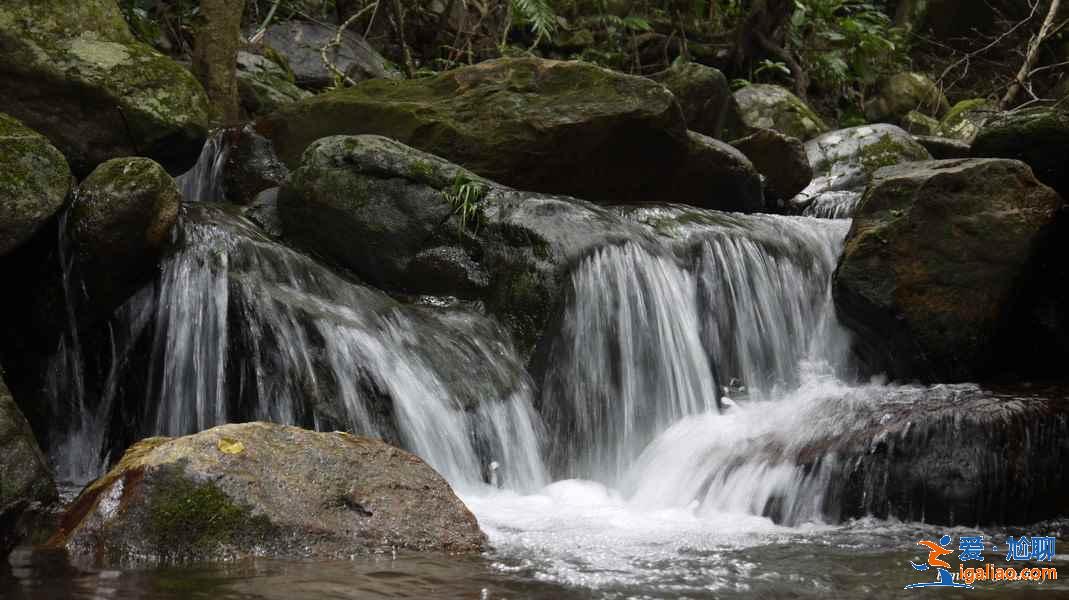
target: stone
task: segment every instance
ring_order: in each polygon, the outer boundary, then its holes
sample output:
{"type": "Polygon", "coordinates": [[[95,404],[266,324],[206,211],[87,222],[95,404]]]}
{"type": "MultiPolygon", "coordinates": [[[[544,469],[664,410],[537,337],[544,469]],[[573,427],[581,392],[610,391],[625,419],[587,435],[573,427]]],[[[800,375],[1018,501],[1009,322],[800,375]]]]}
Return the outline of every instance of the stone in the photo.
{"type": "Polygon", "coordinates": [[[828,127],[818,115],[798,97],[783,87],[766,84],[753,84],[735,91],[734,96],[739,109],[740,125],[738,131],[729,131],[727,135],[733,138],[743,137],[759,129],[772,129],[785,135],[798,138],[805,141],[828,131],[828,127]]]}
{"type": "MultiPolygon", "coordinates": [[[[691,146],[678,104],[666,88],[645,78],[621,74],[586,63],[522,58],[494,60],[448,71],[432,77],[399,81],[371,80],[346,89],[329,92],[292,105],[257,122],[257,130],[272,140],[280,158],[293,169],[300,163],[301,154],[314,140],[337,134],[380,134],[456,163],[478,175],[518,189],[565,194],[597,202],[618,203],[663,200],[663,190],[674,186],[664,175],[677,169],[686,159],[691,146]]],[[[697,198],[677,197],[673,201],[706,203],[706,193],[697,198]]]]}
{"type": "Polygon", "coordinates": [[[906,162],[932,159],[930,154],[905,131],[893,125],[878,124],[862,126],[829,132],[806,143],[806,151],[814,176],[811,183],[790,203],[808,215],[829,218],[842,218],[850,215],[873,175],[880,168],[906,162]]]}
{"type": "Polygon", "coordinates": [[[688,129],[713,138],[722,139],[722,132],[726,122],[738,122],[738,110],[727,79],[722,72],[717,69],[696,63],[688,63],[674,64],[667,69],[649,76],[653,80],[665,86],[679,102],[688,129]]]}
{"type": "Polygon", "coordinates": [[[1021,160],[1030,166],[1038,179],[1056,190],[1064,197],[1069,197],[1069,109],[1039,107],[1025,110],[1003,113],[990,118],[981,129],[972,146],[972,155],[976,157],[994,157],[1021,160]]]}
{"type": "Polygon", "coordinates": [[[154,269],[177,221],[181,197],[177,184],[158,163],[146,158],[123,158],[108,161],[97,167],[77,188],[67,221],[68,230],[78,271],[84,281],[95,315],[107,315],[143,284],[152,279],[154,269]]]}
{"type": "Polygon", "coordinates": [[[946,137],[959,140],[968,143],[972,142],[988,118],[997,113],[997,107],[985,99],[962,100],[951,107],[940,123],[937,134],[946,137]]]}
{"type": "Polygon", "coordinates": [[[872,122],[885,122],[899,123],[910,111],[918,111],[936,118],[943,116],[949,108],[949,104],[940,87],[928,77],[920,73],[904,72],[889,76],[880,83],[877,94],[865,104],[865,117],[872,122]]]}
{"type": "Polygon", "coordinates": [[[237,67],[238,87],[242,109],[247,116],[254,117],[271,113],[285,105],[309,97],[311,93],[296,86],[293,73],[266,56],[242,50],[238,52],[237,67]]]}
{"type": "MultiPolygon", "coordinates": [[[[333,41],[337,33],[337,27],[312,22],[291,20],[272,25],[266,31],[263,41],[285,58],[295,78],[295,83],[302,88],[313,90],[323,90],[335,84],[335,75],[322,60],[321,49],[333,41]]],[[[358,82],[375,78],[395,78],[399,76],[395,68],[373,48],[362,36],[347,30],[342,36],[340,45],[327,54],[339,70],[352,80],[358,82]]]]}
{"type": "Polygon", "coordinates": [[[16,119],[0,112],[0,200],[0,256],[5,255],[31,238],[62,206],[73,183],[71,172],[64,157],[45,137],[26,127],[16,119]]]}
{"type": "Polygon", "coordinates": [[[901,123],[902,128],[914,135],[926,135],[930,136],[938,134],[940,130],[940,121],[915,110],[911,110],[902,118],[901,123]]]}
{"type": "Polygon", "coordinates": [[[760,176],[749,159],[741,152],[729,144],[692,131],[688,133],[690,141],[690,148],[684,161],[666,180],[664,193],[660,199],[667,201],[678,201],[698,207],[724,211],[751,212],[762,210],[765,206],[760,176]]]}
{"type": "Polygon", "coordinates": [[[416,456],[378,440],[338,432],[320,433],[283,425],[257,422],[225,425],[180,438],[148,438],[133,445],[109,473],[90,484],[69,507],[48,545],[66,549],[74,558],[106,565],[154,564],[226,560],[249,557],[339,559],[400,550],[468,554],[480,552],[487,542],[474,517],[437,472],[416,456]]]}
{"type": "Polygon", "coordinates": [[[5,557],[10,550],[21,541],[23,535],[18,520],[35,504],[50,504],[58,498],[52,472],[44,455],[38,445],[29,424],[17,406],[2,378],[0,378],[0,476],[0,557],[5,557]]]}
{"type": "Polygon", "coordinates": [[[833,293],[840,318],[857,333],[863,356],[896,379],[920,379],[930,381],[970,381],[987,374],[998,358],[1000,335],[1015,325],[1011,322],[1020,282],[1028,277],[1037,250],[1051,232],[1061,200],[1054,191],[1038,182],[1028,167],[1019,161],[992,159],[959,159],[902,164],[878,170],[856,211],[833,282],[833,293]]]}
{"type": "Polygon", "coordinates": [[[625,223],[612,212],[579,199],[514,190],[479,176],[455,164],[384,137],[363,135],[323,138],[307,149],[302,163],[281,188],[278,202],[284,237],[340,264],[371,284],[396,292],[478,300],[510,330],[520,351],[529,355],[548,323],[561,308],[572,263],[594,247],[643,237],[639,227],[625,223]]]}
{"type": "Polygon", "coordinates": [[[222,182],[224,199],[229,202],[240,205],[246,205],[253,201],[259,193],[267,189],[279,187],[289,175],[289,170],[276,155],[272,143],[268,139],[258,134],[251,125],[226,129],[223,134],[225,137],[226,157],[223,168],[222,182]]]}
{"type": "Polygon", "coordinates": [[[206,136],[210,109],[204,90],[187,70],[134,38],[114,0],[89,0],[73,3],[56,0],[11,0],[0,7],[0,104],[7,113],[44,135],[64,154],[76,176],[86,176],[96,165],[115,157],[135,155],[149,156],[177,174],[193,164],[206,136]]]}
{"type": "Polygon", "coordinates": [[[765,181],[766,200],[775,200],[777,205],[793,198],[809,185],[813,177],[813,171],[808,159],[805,146],[799,139],[787,136],[772,130],[762,129],[746,137],[732,141],[731,145],[743,153],[754,165],[765,181]]]}
{"type": "Polygon", "coordinates": [[[966,158],[970,156],[971,152],[971,148],[970,144],[960,140],[935,136],[912,135],[913,139],[927,150],[934,159],[941,159],[966,158]]]}

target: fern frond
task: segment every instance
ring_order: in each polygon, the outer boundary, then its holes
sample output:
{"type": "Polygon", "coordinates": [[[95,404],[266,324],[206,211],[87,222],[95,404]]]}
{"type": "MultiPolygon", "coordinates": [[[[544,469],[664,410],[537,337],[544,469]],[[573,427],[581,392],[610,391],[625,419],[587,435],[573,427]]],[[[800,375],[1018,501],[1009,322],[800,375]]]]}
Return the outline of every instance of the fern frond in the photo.
{"type": "Polygon", "coordinates": [[[551,39],[558,26],[557,15],[555,11],[548,0],[512,0],[513,9],[523,20],[529,23],[533,32],[540,38],[551,39]]]}

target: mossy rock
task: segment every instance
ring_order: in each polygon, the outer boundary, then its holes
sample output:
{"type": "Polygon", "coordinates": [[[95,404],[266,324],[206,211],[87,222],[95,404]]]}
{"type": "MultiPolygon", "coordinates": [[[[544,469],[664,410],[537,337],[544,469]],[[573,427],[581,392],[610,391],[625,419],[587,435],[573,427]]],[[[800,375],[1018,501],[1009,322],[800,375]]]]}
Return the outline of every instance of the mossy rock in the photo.
{"type": "Polygon", "coordinates": [[[972,146],[972,155],[978,157],[995,157],[1021,160],[1030,166],[1039,180],[1055,189],[1064,197],[1069,197],[1069,111],[1064,108],[1037,107],[1029,109],[1004,113],[991,117],[981,129],[972,146]]]}
{"type": "Polygon", "coordinates": [[[877,94],[865,104],[865,116],[871,122],[882,122],[901,123],[903,118],[913,110],[937,118],[943,116],[949,108],[949,104],[940,87],[926,75],[910,72],[903,72],[891,76],[881,81],[877,94]]]}
{"type": "Polygon", "coordinates": [[[363,279],[383,289],[409,294],[442,295],[480,301],[508,328],[522,353],[531,353],[548,324],[561,308],[570,265],[593,248],[643,235],[608,210],[574,198],[513,190],[443,159],[378,135],[324,137],[306,150],[302,163],[280,189],[278,204],[285,237],[348,268],[363,279]],[[465,203],[472,215],[466,222],[461,215],[465,203]],[[463,187],[470,193],[462,198],[463,187]]]}
{"type": "Polygon", "coordinates": [[[65,154],[74,172],[81,177],[109,158],[128,155],[150,155],[176,173],[184,170],[194,162],[208,130],[209,105],[201,85],[181,66],[133,38],[114,0],[89,0],[74,3],[53,1],[13,0],[0,8],[0,107],[48,137],[65,154]]]}
{"type": "Polygon", "coordinates": [[[901,164],[879,170],[857,208],[834,279],[833,289],[838,313],[857,333],[871,363],[900,379],[918,378],[930,381],[973,381],[984,375],[997,359],[999,334],[1013,328],[1014,307],[1020,282],[1028,277],[1043,239],[1051,234],[1061,200],[1054,191],[1038,182],[1026,165],[1017,161],[992,159],[959,159],[901,164]]]}
{"type": "Polygon", "coordinates": [[[736,91],[733,96],[738,106],[740,122],[738,130],[728,130],[727,135],[731,138],[741,138],[760,129],[769,129],[806,141],[829,130],[828,126],[805,102],[783,87],[769,84],[753,84],[736,91]]]}
{"type": "Polygon", "coordinates": [[[936,135],[960,140],[971,143],[979,132],[986,120],[997,113],[997,107],[991,102],[985,99],[971,99],[961,101],[952,106],[942,120],[936,135]]]}
{"type": "Polygon", "coordinates": [[[806,143],[806,152],[813,171],[813,180],[792,202],[798,207],[803,207],[807,215],[825,217],[849,217],[854,206],[878,169],[907,162],[928,160],[932,158],[928,151],[901,128],[886,124],[877,124],[850,128],[829,132],[806,143]]]}
{"type": "Polygon", "coordinates": [[[923,135],[930,136],[937,135],[940,129],[940,121],[934,118],[915,110],[906,114],[901,120],[902,128],[914,135],[923,135]]]}
{"type": "Polygon", "coordinates": [[[130,294],[150,279],[164,247],[177,220],[181,196],[176,183],[158,163],[146,158],[123,158],[108,161],[97,167],[77,188],[67,221],[79,275],[83,278],[96,312],[107,315],[130,294]]]}
{"type": "Polygon", "coordinates": [[[6,557],[7,552],[20,541],[21,536],[17,522],[20,515],[34,503],[48,504],[58,499],[52,472],[44,455],[39,447],[29,424],[12,397],[4,381],[0,377],[0,474],[0,558],[6,557]]]}
{"type": "Polygon", "coordinates": [[[409,80],[369,80],[352,87],[322,94],[291,105],[259,121],[256,128],[273,141],[281,159],[295,169],[305,148],[317,139],[338,134],[380,134],[456,163],[479,175],[520,189],[574,195],[591,201],[618,202],[658,200],[665,184],[661,177],[685,157],[689,146],[679,105],[664,87],[645,78],[629,76],[584,63],[523,58],[492,60],[425,78],[409,80]]]}
{"type": "Polygon", "coordinates": [[[721,139],[725,124],[729,122],[735,123],[738,119],[738,110],[726,77],[718,69],[695,63],[678,63],[665,70],[649,76],[653,80],[665,86],[679,102],[688,129],[713,138],[721,139]]]}
{"type": "Polygon", "coordinates": [[[247,115],[253,117],[271,113],[286,105],[311,96],[311,93],[300,88],[295,84],[292,73],[266,56],[239,50],[237,76],[241,105],[247,115]]]}
{"type": "Polygon", "coordinates": [[[224,560],[247,557],[343,559],[384,551],[399,550],[474,553],[481,551],[486,541],[475,519],[440,475],[416,456],[378,440],[356,437],[346,433],[321,433],[269,423],[224,425],[182,438],[150,438],[133,445],[114,469],[88,486],[69,508],[48,545],[67,549],[75,558],[106,565],[224,560]]]}
{"type": "Polygon", "coordinates": [[[45,137],[26,127],[18,120],[0,112],[0,200],[0,257],[25,242],[39,230],[45,222],[59,210],[67,196],[73,182],[70,170],[64,157],[45,137]]]}

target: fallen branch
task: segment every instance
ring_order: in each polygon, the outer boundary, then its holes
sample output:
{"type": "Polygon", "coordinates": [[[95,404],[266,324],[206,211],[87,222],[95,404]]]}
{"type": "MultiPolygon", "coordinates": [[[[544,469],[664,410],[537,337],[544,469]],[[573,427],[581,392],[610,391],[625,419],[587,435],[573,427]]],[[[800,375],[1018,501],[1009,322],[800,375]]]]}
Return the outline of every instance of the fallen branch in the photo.
{"type": "Polygon", "coordinates": [[[1026,85],[1038,58],[1040,47],[1052,34],[1052,29],[1057,30],[1054,26],[1054,21],[1060,7],[1061,0],[1052,0],[1046,17],[1038,32],[1030,41],[1024,62],[1018,72],[1013,82],[1000,102],[999,107],[1004,110],[1010,107],[1020,92],[1026,85]]]}
{"type": "Polygon", "coordinates": [[[336,80],[353,85],[357,83],[344,72],[337,67],[336,63],[328,58],[328,51],[341,45],[342,36],[348,27],[367,12],[377,7],[378,3],[377,1],[363,8],[359,11],[347,19],[344,23],[339,26],[335,36],[330,42],[321,48],[321,58],[323,62],[334,75],[336,80]]]}

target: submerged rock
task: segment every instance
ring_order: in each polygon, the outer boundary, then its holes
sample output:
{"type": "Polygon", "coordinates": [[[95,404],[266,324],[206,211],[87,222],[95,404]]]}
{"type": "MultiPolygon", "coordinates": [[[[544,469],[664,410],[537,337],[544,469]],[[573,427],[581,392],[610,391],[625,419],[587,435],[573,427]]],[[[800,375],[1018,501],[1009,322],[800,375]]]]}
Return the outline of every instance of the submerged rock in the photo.
{"type": "Polygon", "coordinates": [[[792,137],[798,138],[804,141],[828,131],[828,127],[813,110],[799,98],[783,87],[765,84],[754,84],[742,88],[733,94],[738,105],[741,122],[740,130],[729,132],[734,137],[742,137],[760,129],[771,129],[792,137]]]}
{"type": "Polygon", "coordinates": [[[1018,159],[1029,165],[1039,180],[1059,192],[1064,198],[1069,196],[1069,110],[1056,108],[1039,107],[1020,111],[1002,113],[989,119],[977,135],[972,147],[972,156],[1018,159]]]}
{"type": "Polygon", "coordinates": [[[63,152],[76,175],[83,176],[105,160],[119,156],[141,155],[150,157],[178,173],[193,163],[207,133],[209,105],[202,87],[188,71],[134,38],[114,0],[87,0],[73,3],[54,0],[12,0],[0,6],[0,107],[47,137],[63,152]]]}
{"type": "Polygon", "coordinates": [[[571,262],[591,248],[641,235],[611,212],[581,200],[512,190],[446,161],[384,137],[364,135],[323,138],[312,145],[279,194],[279,210],[286,237],[335,260],[377,286],[415,294],[448,295],[480,300],[510,328],[525,351],[529,351],[563,300],[562,281],[571,262]]]}
{"type": "Polygon", "coordinates": [[[146,158],[125,158],[110,160],[96,168],[76,190],[67,223],[76,261],[87,288],[87,293],[96,313],[106,316],[131,293],[150,279],[177,218],[181,196],[176,183],[158,163],[146,158]]]}
{"type": "Polygon", "coordinates": [[[11,548],[19,542],[19,517],[34,503],[48,503],[54,501],[57,496],[52,474],[47,461],[36,441],[28,423],[16,404],[2,379],[0,379],[0,544],[0,557],[4,557],[11,548]]]}
{"type": "Polygon", "coordinates": [[[303,151],[316,139],[337,134],[378,134],[446,158],[479,175],[521,189],[573,195],[589,200],[618,203],[662,199],[664,189],[673,185],[663,177],[685,159],[689,146],[682,114],[672,95],[662,86],[645,78],[625,75],[585,63],[522,58],[494,60],[445,72],[433,77],[399,81],[371,80],[347,89],[325,93],[290,106],[258,122],[257,129],[272,140],[281,159],[296,168],[303,151]]]}
{"type": "Polygon", "coordinates": [[[689,62],[680,64],[674,64],[667,69],[649,76],[653,80],[659,82],[672,92],[682,109],[687,128],[698,133],[719,139],[726,124],[730,123],[737,128],[738,110],[726,77],[717,69],[696,63],[689,62]]]}
{"type": "MultiPolygon", "coordinates": [[[[323,61],[321,49],[333,41],[338,32],[336,27],[308,21],[291,20],[269,26],[263,40],[286,59],[293,73],[297,86],[315,90],[321,90],[335,84],[335,76],[323,61]]],[[[398,73],[363,37],[350,31],[345,31],[341,37],[341,44],[326,54],[337,68],[351,79],[357,82],[374,78],[398,77],[398,73]]]]}
{"type": "Polygon", "coordinates": [[[0,199],[0,256],[6,254],[32,237],[62,206],[72,185],[70,170],[62,154],[43,136],[26,127],[17,120],[0,112],[0,199]]]}
{"type": "Polygon", "coordinates": [[[902,72],[891,76],[881,82],[877,94],[865,105],[865,115],[868,120],[874,122],[885,121],[900,122],[912,111],[917,111],[935,118],[941,117],[949,108],[949,104],[940,87],[928,77],[920,73],[902,72]]]}
{"type": "Polygon", "coordinates": [[[961,159],[900,165],[879,170],[857,209],[834,280],[833,291],[840,317],[857,332],[865,354],[896,378],[957,381],[985,376],[997,355],[999,335],[1014,324],[1009,323],[1020,282],[1028,275],[1040,244],[1051,231],[1061,200],[1054,191],[1038,182],[1025,164],[1016,161],[987,159],[961,159]]]}
{"type": "Polygon", "coordinates": [[[69,508],[49,545],[65,548],[76,557],[106,565],[222,560],[253,556],[279,558],[342,558],[398,550],[468,553],[481,551],[486,541],[474,517],[441,476],[419,458],[383,442],[339,432],[320,433],[282,425],[258,422],[220,426],[182,438],[149,438],[132,446],[113,470],[87,487],[69,508]]]}
{"type": "Polygon", "coordinates": [[[743,153],[754,165],[765,181],[765,191],[769,200],[774,200],[777,205],[793,198],[809,185],[814,175],[804,145],[799,139],[787,136],[769,129],[762,129],[746,137],[732,141],[731,145],[743,153]]]}
{"type": "Polygon", "coordinates": [[[906,162],[932,159],[931,155],[905,131],[893,125],[877,124],[856,127],[830,132],[807,142],[805,148],[814,176],[810,184],[791,201],[798,208],[803,208],[806,215],[829,218],[849,217],[874,173],[880,168],[906,162]]]}

